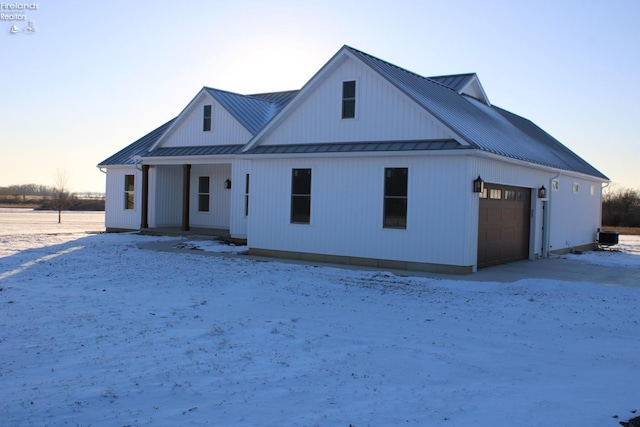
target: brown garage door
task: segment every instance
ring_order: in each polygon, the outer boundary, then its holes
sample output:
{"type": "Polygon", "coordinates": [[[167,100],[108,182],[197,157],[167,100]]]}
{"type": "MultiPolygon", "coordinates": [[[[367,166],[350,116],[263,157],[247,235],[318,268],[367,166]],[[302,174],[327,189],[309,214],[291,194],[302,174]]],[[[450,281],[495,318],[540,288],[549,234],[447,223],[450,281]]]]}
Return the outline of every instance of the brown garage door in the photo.
{"type": "Polygon", "coordinates": [[[530,214],[530,189],[493,184],[485,184],[485,191],[480,195],[479,210],[478,255],[477,264],[479,268],[521,260],[529,258],[530,214]]]}

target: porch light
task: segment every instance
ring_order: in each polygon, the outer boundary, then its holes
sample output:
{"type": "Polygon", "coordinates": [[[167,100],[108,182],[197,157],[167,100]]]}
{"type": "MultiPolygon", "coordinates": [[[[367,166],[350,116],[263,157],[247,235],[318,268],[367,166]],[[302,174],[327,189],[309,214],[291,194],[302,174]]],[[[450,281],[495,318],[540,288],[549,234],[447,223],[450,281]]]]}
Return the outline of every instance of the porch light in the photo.
{"type": "Polygon", "coordinates": [[[223,188],[227,189],[231,189],[231,181],[230,179],[226,179],[224,185],[226,186],[223,188]]]}
{"type": "Polygon", "coordinates": [[[473,192],[476,193],[482,193],[484,190],[484,182],[479,175],[478,178],[473,181],[473,192]]]}
{"type": "Polygon", "coordinates": [[[546,198],[547,194],[547,191],[543,184],[538,190],[538,198],[542,199],[546,198]]]}

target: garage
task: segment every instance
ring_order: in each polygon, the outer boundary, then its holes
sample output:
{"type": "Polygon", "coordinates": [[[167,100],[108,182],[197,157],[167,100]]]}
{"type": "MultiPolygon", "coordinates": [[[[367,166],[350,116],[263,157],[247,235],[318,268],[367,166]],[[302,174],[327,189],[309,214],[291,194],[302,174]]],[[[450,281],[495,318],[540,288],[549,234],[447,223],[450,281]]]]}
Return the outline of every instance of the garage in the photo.
{"type": "Polygon", "coordinates": [[[477,267],[481,268],[530,258],[529,257],[531,191],[527,188],[507,186],[487,183],[482,194],[480,192],[477,267]]]}

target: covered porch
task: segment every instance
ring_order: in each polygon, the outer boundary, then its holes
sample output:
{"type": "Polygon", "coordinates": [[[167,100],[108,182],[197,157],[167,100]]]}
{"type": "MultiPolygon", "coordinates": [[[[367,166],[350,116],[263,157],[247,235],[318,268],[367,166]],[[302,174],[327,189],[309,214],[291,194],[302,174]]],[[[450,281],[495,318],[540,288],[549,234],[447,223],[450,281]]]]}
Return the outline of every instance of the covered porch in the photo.
{"type": "Polygon", "coordinates": [[[142,164],[141,224],[140,231],[147,233],[186,235],[184,233],[225,237],[229,236],[231,200],[231,163],[218,163],[209,164],[142,164]]]}

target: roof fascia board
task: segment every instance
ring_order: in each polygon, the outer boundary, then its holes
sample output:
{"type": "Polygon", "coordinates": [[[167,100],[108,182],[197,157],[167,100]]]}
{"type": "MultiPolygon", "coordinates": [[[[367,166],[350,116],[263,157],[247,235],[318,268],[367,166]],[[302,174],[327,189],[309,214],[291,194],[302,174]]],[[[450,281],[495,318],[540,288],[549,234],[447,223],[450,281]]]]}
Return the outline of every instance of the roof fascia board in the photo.
{"type": "Polygon", "coordinates": [[[242,151],[247,151],[259,144],[260,140],[270,134],[282,121],[288,117],[295,108],[298,105],[306,99],[310,93],[328,77],[329,73],[344,61],[349,54],[346,44],[304,85],[287,105],[263,127],[245,146],[242,151]]]}
{"type": "Polygon", "coordinates": [[[204,97],[208,97],[215,100],[208,92],[204,86],[189,103],[180,113],[174,121],[169,127],[158,139],[149,150],[150,152],[161,146],[164,141],[183,123],[186,118],[193,110],[197,104],[204,97]]]}

